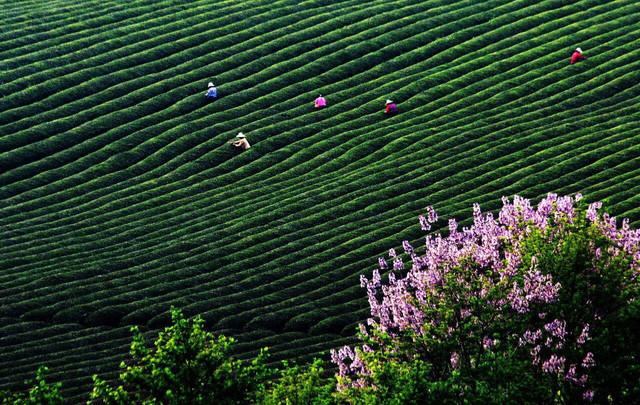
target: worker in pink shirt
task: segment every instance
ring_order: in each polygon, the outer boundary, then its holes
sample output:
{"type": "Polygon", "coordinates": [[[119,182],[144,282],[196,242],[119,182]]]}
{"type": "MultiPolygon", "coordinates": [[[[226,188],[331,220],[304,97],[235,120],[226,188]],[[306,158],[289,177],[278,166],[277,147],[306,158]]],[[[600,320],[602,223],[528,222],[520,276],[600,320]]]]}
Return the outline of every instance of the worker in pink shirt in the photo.
{"type": "Polygon", "coordinates": [[[326,99],[321,95],[319,95],[319,97],[315,99],[314,103],[314,107],[317,109],[321,109],[326,107],[327,103],[326,104],[326,99]]]}

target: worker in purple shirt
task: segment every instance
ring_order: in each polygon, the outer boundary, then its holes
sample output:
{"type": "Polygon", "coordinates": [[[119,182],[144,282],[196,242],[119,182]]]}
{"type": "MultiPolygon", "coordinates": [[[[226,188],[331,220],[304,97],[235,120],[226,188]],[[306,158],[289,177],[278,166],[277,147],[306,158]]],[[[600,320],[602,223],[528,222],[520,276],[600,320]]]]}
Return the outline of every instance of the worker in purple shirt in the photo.
{"type": "Polygon", "coordinates": [[[397,107],[396,103],[395,103],[391,100],[386,100],[384,113],[388,115],[392,115],[396,114],[398,110],[397,107]]]}

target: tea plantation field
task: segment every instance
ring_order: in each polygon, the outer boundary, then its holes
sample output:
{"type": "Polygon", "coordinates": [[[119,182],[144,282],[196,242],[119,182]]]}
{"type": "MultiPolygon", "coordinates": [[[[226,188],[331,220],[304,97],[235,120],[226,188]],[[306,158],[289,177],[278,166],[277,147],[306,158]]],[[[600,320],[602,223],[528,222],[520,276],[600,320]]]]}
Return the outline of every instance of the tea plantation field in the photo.
{"type": "Polygon", "coordinates": [[[358,277],[377,266],[376,258],[405,238],[418,245],[422,235],[416,219],[426,205],[434,205],[443,219],[468,217],[472,201],[491,211],[500,207],[500,196],[518,194],[537,200],[548,192],[583,193],[587,200],[603,200],[611,213],[640,222],[640,3],[636,0],[367,0],[188,0],[0,0],[0,389],[17,387],[43,363],[50,367],[53,381],[62,381],[65,395],[77,403],[89,390],[92,373],[111,379],[128,350],[131,325],[139,325],[151,336],[167,324],[168,309],[175,304],[189,315],[202,314],[211,330],[238,337],[238,356],[253,356],[261,346],[270,346],[273,360],[290,359],[306,360],[352,340],[356,323],[366,317],[368,305],[358,277]],[[243,153],[225,143],[241,130],[253,146],[243,153]],[[203,95],[210,80],[217,85],[220,99],[208,104],[203,95]],[[387,97],[397,102],[401,113],[387,118],[382,112],[387,97]],[[571,51],[580,45],[588,59],[569,66],[571,51]],[[320,92],[327,97],[329,108],[313,112],[313,100],[320,92]]]}

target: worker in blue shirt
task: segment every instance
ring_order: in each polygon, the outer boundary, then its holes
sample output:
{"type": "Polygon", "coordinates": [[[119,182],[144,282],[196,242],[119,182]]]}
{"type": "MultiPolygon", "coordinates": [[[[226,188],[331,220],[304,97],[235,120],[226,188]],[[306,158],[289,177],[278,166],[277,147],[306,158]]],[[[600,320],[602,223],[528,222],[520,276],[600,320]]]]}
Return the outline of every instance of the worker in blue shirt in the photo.
{"type": "Polygon", "coordinates": [[[217,98],[217,90],[213,83],[209,81],[208,85],[208,89],[206,93],[205,94],[206,99],[209,100],[213,100],[217,98]]]}

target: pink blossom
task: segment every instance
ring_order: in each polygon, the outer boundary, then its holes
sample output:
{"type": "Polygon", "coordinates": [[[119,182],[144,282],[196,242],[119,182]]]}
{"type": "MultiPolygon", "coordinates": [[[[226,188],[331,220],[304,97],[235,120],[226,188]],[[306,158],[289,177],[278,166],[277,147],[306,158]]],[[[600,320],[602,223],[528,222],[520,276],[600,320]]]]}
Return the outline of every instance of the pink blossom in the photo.
{"type": "Polygon", "coordinates": [[[430,224],[427,220],[425,216],[421,215],[419,215],[419,222],[423,231],[428,231],[431,229],[431,225],[430,224]]]}
{"type": "Polygon", "coordinates": [[[568,196],[564,196],[558,198],[556,202],[556,220],[566,219],[568,222],[572,222],[575,217],[575,211],[573,205],[573,199],[568,196]]]}
{"type": "Polygon", "coordinates": [[[590,326],[589,323],[586,323],[583,328],[580,335],[579,336],[576,341],[577,341],[578,345],[583,345],[589,338],[589,330],[590,326]]]}
{"type": "Polygon", "coordinates": [[[554,284],[551,275],[544,275],[537,269],[532,268],[525,274],[524,281],[524,285],[522,288],[514,281],[512,291],[507,295],[513,309],[520,313],[527,313],[529,310],[529,305],[533,303],[549,303],[554,302],[557,298],[560,287],[559,283],[554,284]]]}
{"type": "Polygon", "coordinates": [[[544,325],[545,330],[555,337],[561,340],[564,340],[566,333],[566,322],[562,320],[556,319],[550,323],[544,325]]]}
{"type": "Polygon", "coordinates": [[[365,276],[364,275],[360,275],[360,285],[362,288],[366,288],[367,284],[367,280],[365,276]]]}
{"type": "Polygon", "coordinates": [[[426,213],[427,213],[426,217],[423,215],[419,215],[419,220],[421,227],[422,231],[429,231],[431,228],[431,224],[437,222],[438,218],[437,213],[433,208],[432,206],[427,206],[426,209],[426,213]]]}
{"type": "Polygon", "coordinates": [[[564,356],[558,356],[552,354],[549,359],[543,362],[542,367],[543,371],[550,374],[556,374],[562,372],[564,368],[565,360],[564,356]]]}
{"type": "Polygon", "coordinates": [[[433,223],[437,222],[438,218],[437,212],[434,210],[433,206],[428,206],[426,207],[427,215],[427,219],[429,223],[433,223]]]}
{"type": "Polygon", "coordinates": [[[578,380],[578,383],[576,383],[580,386],[584,386],[587,382],[588,380],[588,376],[587,374],[583,374],[578,380]]]}
{"type": "Polygon", "coordinates": [[[409,242],[405,240],[405,241],[402,242],[402,245],[404,250],[407,254],[411,255],[414,253],[414,249],[413,248],[409,242]]]}
{"type": "Polygon", "coordinates": [[[542,331],[539,329],[534,332],[530,331],[531,330],[526,330],[523,335],[520,339],[520,346],[522,346],[526,344],[536,344],[537,341],[541,339],[542,335],[542,331]]]}
{"type": "Polygon", "coordinates": [[[459,356],[457,352],[453,352],[450,357],[450,362],[451,366],[453,369],[457,369],[459,365],[459,356]]]}
{"type": "Polygon", "coordinates": [[[452,218],[453,219],[449,219],[448,224],[449,231],[450,235],[450,237],[457,234],[458,233],[457,228],[458,228],[458,224],[456,220],[452,218]]]}
{"type": "Polygon", "coordinates": [[[588,352],[585,357],[582,361],[582,366],[585,368],[590,368],[594,367],[596,363],[595,364],[594,356],[592,352],[588,352]]]}
{"type": "Polygon", "coordinates": [[[569,368],[569,369],[565,375],[565,379],[570,382],[575,383],[577,382],[577,371],[576,373],[577,368],[576,364],[571,364],[569,368]]]}
{"type": "Polygon", "coordinates": [[[539,364],[540,363],[540,359],[539,355],[542,348],[540,345],[537,345],[530,350],[530,354],[532,359],[532,363],[535,365],[539,364]]]}

